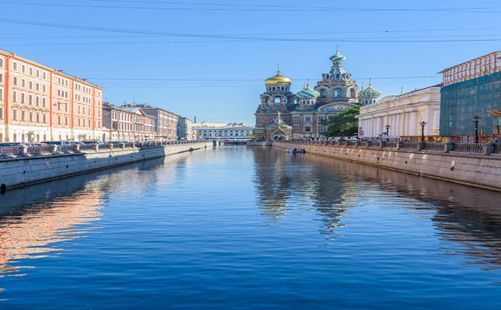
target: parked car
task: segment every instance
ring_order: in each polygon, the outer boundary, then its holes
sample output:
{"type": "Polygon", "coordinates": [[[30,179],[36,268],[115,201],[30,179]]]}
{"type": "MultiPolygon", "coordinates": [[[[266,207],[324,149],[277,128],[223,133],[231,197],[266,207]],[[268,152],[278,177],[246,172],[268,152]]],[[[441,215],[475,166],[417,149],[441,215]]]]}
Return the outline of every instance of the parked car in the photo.
{"type": "Polygon", "coordinates": [[[0,143],[0,147],[10,147],[19,146],[19,144],[17,143],[0,143]]]}
{"type": "Polygon", "coordinates": [[[92,144],[102,144],[102,142],[97,140],[83,140],[82,143],[87,145],[92,144]]]}
{"type": "Polygon", "coordinates": [[[55,145],[63,146],[67,145],[71,145],[72,143],[68,141],[62,140],[60,141],[43,141],[42,144],[55,145]]]}

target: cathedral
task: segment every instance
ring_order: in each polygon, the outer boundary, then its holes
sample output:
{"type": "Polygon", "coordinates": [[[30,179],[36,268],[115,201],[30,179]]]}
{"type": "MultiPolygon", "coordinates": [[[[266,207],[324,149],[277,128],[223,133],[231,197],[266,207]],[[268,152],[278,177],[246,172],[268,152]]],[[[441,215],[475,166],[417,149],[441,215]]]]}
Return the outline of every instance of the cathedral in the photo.
{"type": "Polygon", "coordinates": [[[345,109],[357,104],[368,104],[373,102],[382,94],[369,83],[369,87],[365,89],[359,89],[356,83],[348,72],[342,67],[346,58],[340,54],[339,49],[330,58],[332,65],[329,73],[322,74],[322,79],[313,87],[308,83],[296,95],[291,92],[292,80],[284,76],[278,70],[275,76],[269,78],[265,81],[266,91],[260,96],[261,102],[256,111],[256,135],[258,139],[271,140],[284,137],[270,134],[275,131],[277,117],[283,120],[284,124],[292,127],[292,137],[296,139],[312,137],[316,138],[322,137],[327,130],[324,121],[345,109]]]}

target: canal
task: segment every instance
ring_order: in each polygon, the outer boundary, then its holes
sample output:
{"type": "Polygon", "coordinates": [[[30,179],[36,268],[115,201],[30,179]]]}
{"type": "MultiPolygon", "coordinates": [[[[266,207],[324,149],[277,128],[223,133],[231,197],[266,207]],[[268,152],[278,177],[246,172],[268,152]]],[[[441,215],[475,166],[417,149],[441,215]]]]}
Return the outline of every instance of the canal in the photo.
{"type": "Polygon", "coordinates": [[[235,146],[178,155],[8,192],[0,198],[0,309],[111,309],[116,308],[271,309],[501,309],[501,194],[311,155],[289,156],[280,150],[235,146]]]}

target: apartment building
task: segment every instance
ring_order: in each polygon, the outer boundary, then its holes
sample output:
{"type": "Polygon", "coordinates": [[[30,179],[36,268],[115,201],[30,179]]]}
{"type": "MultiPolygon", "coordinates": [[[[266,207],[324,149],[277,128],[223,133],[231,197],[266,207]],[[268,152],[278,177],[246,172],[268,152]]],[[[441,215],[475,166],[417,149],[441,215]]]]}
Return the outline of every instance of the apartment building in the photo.
{"type": "Polygon", "coordinates": [[[20,56],[0,50],[0,142],[39,142],[45,140],[69,140],[102,139],[102,94],[103,88],[66,73],[61,70],[57,70],[20,56]]]}

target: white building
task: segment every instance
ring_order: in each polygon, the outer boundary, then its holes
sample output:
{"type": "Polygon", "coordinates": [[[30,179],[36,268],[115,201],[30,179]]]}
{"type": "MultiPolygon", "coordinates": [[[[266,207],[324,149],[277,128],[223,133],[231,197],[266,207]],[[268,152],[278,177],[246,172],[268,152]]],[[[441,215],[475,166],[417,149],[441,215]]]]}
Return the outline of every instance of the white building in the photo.
{"type": "Polygon", "coordinates": [[[395,96],[388,96],[368,105],[361,107],[359,118],[359,137],[386,137],[399,138],[409,140],[418,140],[421,135],[421,122],[426,122],[424,129],[424,133],[425,137],[439,137],[440,111],[440,85],[433,86],[421,89],[395,96]]]}
{"type": "Polygon", "coordinates": [[[254,129],[253,127],[247,126],[241,123],[230,123],[226,124],[218,123],[196,123],[192,126],[197,133],[198,139],[205,140],[235,140],[249,140],[252,135],[253,135],[254,129]]]}

